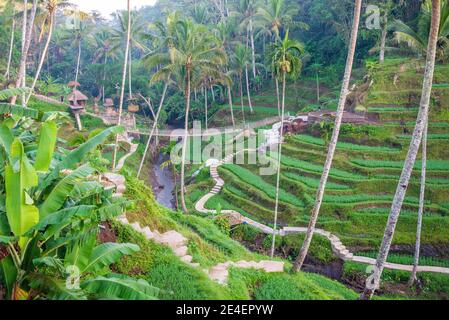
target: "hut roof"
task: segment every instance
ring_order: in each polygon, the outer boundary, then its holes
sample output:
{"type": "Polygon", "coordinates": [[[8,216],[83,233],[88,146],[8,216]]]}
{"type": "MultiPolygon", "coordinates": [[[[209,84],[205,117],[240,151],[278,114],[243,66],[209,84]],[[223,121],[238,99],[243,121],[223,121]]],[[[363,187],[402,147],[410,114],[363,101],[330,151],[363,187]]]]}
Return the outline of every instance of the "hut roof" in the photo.
{"type": "Polygon", "coordinates": [[[106,98],[105,101],[104,106],[109,107],[114,106],[114,102],[113,99],[110,98],[106,98]]]}
{"type": "Polygon", "coordinates": [[[80,86],[80,83],[76,81],[71,81],[68,83],[68,87],[76,87],[80,86]]]}
{"type": "Polygon", "coordinates": [[[69,95],[68,100],[72,102],[79,101],[87,101],[88,99],[88,97],[84,95],[84,94],[77,90],[75,90],[69,95]]]}

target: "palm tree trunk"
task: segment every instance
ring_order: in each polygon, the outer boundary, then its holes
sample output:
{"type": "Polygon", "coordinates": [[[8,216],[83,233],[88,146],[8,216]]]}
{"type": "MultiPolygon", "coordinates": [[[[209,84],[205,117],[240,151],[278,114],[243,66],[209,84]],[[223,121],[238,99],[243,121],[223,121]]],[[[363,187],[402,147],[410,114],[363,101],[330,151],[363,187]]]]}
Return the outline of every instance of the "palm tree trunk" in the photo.
{"type": "Polygon", "coordinates": [[[252,56],[252,70],[254,79],[255,79],[257,74],[256,73],[255,53],[254,35],[253,26],[253,22],[251,17],[249,20],[249,29],[251,46],[252,56]]]}
{"type": "Polygon", "coordinates": [[[277,177],[276,188],[276,196],[275,205],[274,222],[272,240],[271,255],[271,259],[273,259],[275,249],[276,233],[278,217],[279,203],[280,178],[281,172],[282,148],[283,137],[284,133],[284,126],[285,102],[286,80],[286,74],[284,71],[282,75],[283,76],[282,83],[282,103],[281,118],[280,141],[279,140],[278,159],[277,177]]]}
{"type": "Polygon", "coordinates": [[[54,24],[55,15],[53,12],[50,16],[49,32],[47,40],[40,60],[36,74],[26,100],[27,105],[29,101],[36,85],[40,75],[48,50],[51,40],[53,34],[54,24]]]}
{"type": "Polygon", "coordinates": [[[419,113],[407,156],[392,205],[378,257],[375,266],[374,273],[370,281],[367,285],[360,299],[370,299],[379,285],[384,266],[389,252],[397,223],[402,206],[419,149],[421,144],[427,121],[434,73],[436,52],[439,30],[439,25],[441,13],[440,0],[432,0],[432,17],[428,45],[427,51],[426,66],[423,83],[422,94],[419,113]]]}
{"type": "Polygon", "coordinates": [[[204,93],[205,105],[205,127],[207,131],[208,128],[208,100],[207,95],[208,97],[207,88],[204,88],[204,91],[205,95],[204,93]]]}
{"type": "Polygon", "coordinates": [[[129,71],[128,76],[129,76],[128,80],[129,90],[129,99],[131,99],[133,98],[132,91],[132,56],[131,52],[132,48],[132,44],[130,42],[129,46],[130,46],[129,58],[129,71]]]}
{"type": "MultiPolygon", "coordinates": [[[[22,41],[22,46],[21,57],[16,82],[16,88],[25,87],[26,83],[25,84],[26,72],[26,66],[28,53],[31,42],[31,35],[37,9],[38,0],[34,0],[33,3],[28,23],[27,22],[27,0],[24,0],[24,4],[25,8],[23,20],[22,41]]],[[[17,97],[12,97],[11,101],[12,105],[16,103],[17,97]]],[[[23,97],[23,103],[25,103],[25,99],[23,97]]]]}
{"type": "Polygon", "coordinates": [[[385,59],[385,55],[386,41],[388,29],[387,30],[388,24],[388,15],[389,14],[385,13],[384,20],[384,24],[382,29],[381,38],[380,52],[379,59],[380,63],[383,63],[385,59]]]}
{"type": "MultiPolygon", "coordinates": [[[[153,125],[146,146],[139,168],[137,175],[138,179],[139,178],[146,158],[151,142],[152,138],[157,127],[158,122],[161,110],[162,110],[166,94],[168,87],[169,80],[167,80],[164,87],[163,92],[159,106],[159,108],[155,116],[153,125]]],[[[154,112],[152,111],[152,112],[154,116],[154,112]]]]}
{"type": "MultiPolygon", "coordinates": [[[[182,208],[184,213],[188,213],[188,211],[185,200],[185,168],[187,149],[189,135],[188,134],[189,113],[190,111],[190,93],[191,89],[190,68],[187,68],[186,84],[185,97],[186,101],[185,124],[185,129],[183,143],[182,153],[181,174],[181,200],[182,208]]],[[[189,152],[190,154],[190,149],[189,152]]]]}
{"type": "Polygon", "coordinates": [[[279,118],[281,115],[281,106],[280,99],[279,86],[279,82],[277,78],[275,77],[276,94],[277,99],[278,113],[279,118]]]}
{"type": "Polygon", "coordinates": [[[233,110],[232,94],[231,90],[231,86],[229,85],[227,85],[228,99],[231,115],[232,125],[235,129],[235,122],[233,110]]]}
{"type": "Polygon", "coordinates": [[[14,45],[15,31],[15,27],[16,21],[14,17],[13,17],[11,29],[11,32],[10,45],[8,58],[7,67],[4,77],[5,76],[6,79],[9,79],[10,73],[11,64],[12,60],[12,56],[14,45]]]}
{"type": "Polygon", "coordinates": [[[248,102],[250,110],[251,113],[255,112],[253,110],[251,99],[250,88],[249,83],[248,66],[245,67],[246,86],[248,101],[248,102]]]}
{"type": "Polygon", "coordinates": [[[317,104],[320,104],[320,83],[319,78],[318,71],[316,71],[316,77],[317,93],[317,104]]]}
{"type": "Polygon", "coordinates": [[[103,73],[103,79],[102,92],[102,96],[103,106],[105,102],[105,88],[106,74],[106,70],[108,55],[108,51],[106,51],[105,54],[104,64],[103,73]]]}
{"type": "Polygon", "coordinates": [[[241,101],[241,108],[242,112],[243,124],[245,127],[245,114],[244,110],[243,95],[243,83],[242,76],[240,73],[239,78],[239,85],[241,101]]]}
{"type": "MultiPolygon", "coordinates": [[[[128,22],[127,39],[125,53],[123,70],[122,79],[120,99],[119,106],[118,125],[121,125],[122,116],[124,100],[125,87],[126,83],[126,78],[128,58],[131,32],[131,11],[130,0],[127,1],[128,18],[128,22]]],[[[120,136],[116,135],[114,150],[113,156],[112,171],[115,171],[116,165],[119,137],[120,136]]]]}
{"type": "Polygon", "coordinates": [[[417,231],[416,236],[415,251],[413,268],[409,283],[411,287],[417,279],[417,271],[419,263],[420,258],[421,236],[423,216],[424,212],[425,200],[426,178],[427,156],[427,142],[428,122],[427,118],[423,134],[422,143],[422,160],[421,183],[419,203],[419,208],[417,220],[417,231]]]}
{"type": "Polygon", "coordinates": [[[362,0],[355,0],[354,16],[351,37],[343,82],[336,117],[332,138],[329,145],[327,157],[320,182],[317,192],[315,205],[312,212],[310,221],[304,242],[300,252],[295,262],[293,270],[296,271],[300,271],[307,255],[314,233],[316,224],[320,210],[329,173],[331,168],[338,139],[343,115],[349,89],[349,85],[353,64],[357,40],[361,11],[362,0]]]}
{"type": "Polygon", "coordinates": [[[78,82],[80,68],[81,52],[81,39],[79,39],[78,44],[78,49],[77,64],[75,78],[75,82],[78,82]]]}

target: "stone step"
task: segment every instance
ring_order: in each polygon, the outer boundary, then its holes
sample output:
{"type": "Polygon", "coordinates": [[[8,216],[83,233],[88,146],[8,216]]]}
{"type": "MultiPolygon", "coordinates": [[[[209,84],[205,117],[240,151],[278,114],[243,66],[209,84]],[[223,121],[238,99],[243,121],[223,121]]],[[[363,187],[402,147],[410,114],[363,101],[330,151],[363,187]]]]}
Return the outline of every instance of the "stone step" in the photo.
{"type": "Polygon", "coordinates": [[[131,226],[135,231],[142,232],[142,228],[138,222],[135,222],[131,224],[131,226]]]}
{"type": "Polygon", "coordinates": [[[174,250],[175,254],[179,257],[181,257],[186,256],[188,251],[188,247],[186,246],[182,246],[174,250]]]}
{"type": "Polygon", "coordinates": [[[186,263],[191,263],[193,259],[193,257],[189,255],[184,255],[186,256],[181,257],[181,261],[185,262],[186,263]]]}
{"type": "Polygon", "coordinates": [[[160,242],[168,246],[174,250],[177,248],[187,245],[187,239],[179,233],[173,230],[160,235],[160,242]]]}
{"type": "Polygon", "coordinates": [[[200,264],[198,263],[189,263],[190,266],[194,268],[199,268],[200,266],[200,264]]]}
{"type": "Polygon", "coordinates": [[[146,227],[142,229],[143,234],[145,235],[146,239],[150,239],[149,240],[154,238],[154,234],[153,233],[150,229],[149,227],[146,227]]]}

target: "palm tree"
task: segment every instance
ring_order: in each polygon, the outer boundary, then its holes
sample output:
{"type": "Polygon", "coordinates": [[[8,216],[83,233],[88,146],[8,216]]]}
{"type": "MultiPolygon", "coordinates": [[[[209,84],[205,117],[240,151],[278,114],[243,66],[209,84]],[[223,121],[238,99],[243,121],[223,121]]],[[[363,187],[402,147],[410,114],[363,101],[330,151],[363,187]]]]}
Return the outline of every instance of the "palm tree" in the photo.
{"type": "Polygon", "coordinates": [[[263,25],[260,27],[266,27],[266,34],[270,34],[276,40],[280,40],[280,32],[281,30],[287,22],[292,20],[292,17],[296,15],[299,11],[298,5],[292,5],[288,6],[285,4],[285,0],[269,0],[267,5],[259,8],[257,12],[258,21],[263,25]]]}
{"type": "Polygon", "coordinates": [[[11,4],[13,5],[12,12],[10,17],[11,21],[11,33],[9,50],[7,66],[4,76],[7,79],[9,79],[12,60],[13,51],[14,47],[15,36],[16,26],[16,19],[15,15],[16,13],[16,9],[15,4],[11,4]]]}
{"type": "Polygon", "coordinates": [[[237,76],[239,80],[239,88],[241,104],[242,114],[244,124],[245,122],[244,104],[243,95],[243,74],[245,71],[247,86],[247,92],[248,100],[251,112],[253,111],[251,104],[250,93],[248,87],[248,76],[247,69],[250,57],[250,54],[247,47],[242,44],[237,44],[233,53],[231,57],[231,65],[233,70],[237,76]]]}
{"type": "MultiPolygon", "coordinates": [[[[33,0],[32,8],[31,9],[29,19],[27,18],[28,14],[28,1],[24,0],[23,3],[24,3],[22,27],[22,40],[21,57],[19,65],[19,70],[17,76],[15,87],[18,88],[26,86],[26,69],[28,53],[30,47],[34,22],[38,5],[38,0],[33,0]]],[[[15,104],[17,98],[15,95],[11,100],[11,104],[15,104]]],[[[25,105],[25,95],[22,99],[22,104],[25,105]]]]}
{"type": "Polygon", "coordinates": [[[42,18],[44,22],[41,33],[43,35],[46,28],[48,31],[47,40],[44,47],[38,67],[29,93],[25,102],[28,103],[30,99],[39,78],[48,50],[52,37],[54,29],[55,21],[55,17],[56,13],[59,8],[65,8],[73,6],[66,0],[44,0],[44,10],[42,14],[42,18]]]}
{"type": "MultiPolygon", "coordinates": [[[[426,0],[422,5],[421,13],[417,29],[412,28],[401,21],[398,20],[394,22],[392,27],[394,30],[395,39],[400,43],[404,43],[414,50],[420,55],[425,56],[427,51],[430,32],[432,13],[432,0],[426,0]]],[[[441,19],[439,25],[439,32],[437,38],[437,51],[436,56],[439,61],[445,61],[448,57],[449,35],[449,0],[441,0],[440,5],[441,19]]]]}
{"type": "Polygon", "coordinates": [[[427,160],[427,144],[428,122],[427,118],[425,125],[423,133],[422,142],[422,157],[421,180],[421,184],[419,202],[419,207],[417,221],[417,227],[415,247],[415,251],[413,268],[409,283],[410,286],[412,286],[416,280],[417,276],[417,271],[419,263],[420,258],[421,238],[422,224],[424,211],[425,201],[426,180],[427,160]]]}
{"type": "Polygon", "coordinates": [[[410,179],[418,152],[421,145],[427,122],[432,88],[437,48],[440,33],[439,32],[441,12],[441,0],[432,0],[432,14],[430,31],[427,50],[426,66],[423,83],[422,94],[419,111],[414,131],[404,166],[393,201],[390,214],[387,223],[384,235],[375,266],[374,273],[371,281],[367,285],[360,299],[370,299],[379,285],[381,277],[390,248],[394,233],[410,179]]]}
{"type": "Polygon", "coordinates": [[[315,72],[316,80],[317,100],[317,104],[320,104],[320,81],[319,74],[320,70],[322,67],[322,65],[318,63],[315,63],[310,66],[310,68],[315,72]]]}
{"type": "Polygon", "coordinates": [[[302,66],[301,56],[304,51],[304,46],[300,43],[298,41],[289,39],[288,29],[283,40],[276,42],[271,50],[270,59],[275,76],[279,78],[282,82],[281,128],[278,155],[276,189],[276,194],[273,231],[271,253],[271,259],[274,255],[279,204],[280,177],[281,171],[282,143],[284,132],[284,128],[283,123],[285,115],[285,104],[286,82],[286,77],[288,76],[293,79],[297,78],[301,72],[302,66]]]}
{"type": "Polygon", "coordinates": [[[256,78],[257,73],[256,68],[256,58],[254,38],[254,22],[257,12],[257,0],[240,0],[239,4],[237,9],[239,14],[241,14],[243,19],[241,25],[245,27],[247,31],[247,38],[249,38],[251,49],[251,60],[253,77],[256,78]]]}
{"type": "Polygon", "coordinates": [[[392,0],[385,0],[382,4],[383,17],[381,35],[380,44],[379,61],[382,65],[385,59],[386,43],[388,33],[389,19],[393,5],[393,4],[392,0]]]}
{"type": "Polygon", "coordinates": [[[190,104],[192,87],[197,89],[206,73],[211,79],[219,79],[222,75],[220,67],[227,62],[226,54],[215,37],[211,34],[207,33],[206,27],[202,25],[196,25],[191,21],[182,19],[177,21],[173,27],[175,37],[169,41],[169,55],[165,54],[155,55],[152,59],[152,65],[164,65],[152,76],[152,81],[156,81],[167,78],[167,75],[174,75],[180,90],[184,91],[186,103],[184,133],[182,152],[181,175],[181,204],[184,212],[189,213],[185,201],[185,167],[187,150],[190,104]]]}
{"type": "MultiPolygon", "coordinates": [[[[124,60],[121,88],[119,107],[118,125],[121,125],[123,106],[124,100],[125,82],[126,84],[127,67],[129,52],[131,41],[130,42],[131,36],[131,7],[130,0],[127,0],[128,22],[127,34],[126,45],[124,60]]],[[[117,153],[119,141],[119,137],[120,136],[116,135],[114,150],[113,157],[112,169],[114,172],[116,165],[117,153]]]]}
{"type": "Polygon", "coordinates": [[[75,82],[78,82],[79,76],[81,59],[82,45],[82,41],[85,35],[89,33],[90,31],[89,25],[85,23],[85,21],[91,19],[91,18],[88,13],[85,13],[80,11],[76,11],[75,13],[74,11],[74,18],[78,20],[79,24],[77,28],[75,29],[75,33],[74,42],[78,49],[77,62],[75,74],[75,82]]]}
{"type": "Polygon", "coordinates": [[[312,211],[311,218],[303,245],[294,265],[294,271],[298,271],[301,269],[309,250],[314,233],[323,198],[326,185],[332,164],[339,135],[343,115],[349,89],[349,85],[354,59],[361,13],[362,0],[355,0],[354,15],[350,43],[348,50],[348,54],[341,92],[335,122],[333,133],[328,149],[328,153],[319,186],[317,192],[315,205],[312,211]]]}

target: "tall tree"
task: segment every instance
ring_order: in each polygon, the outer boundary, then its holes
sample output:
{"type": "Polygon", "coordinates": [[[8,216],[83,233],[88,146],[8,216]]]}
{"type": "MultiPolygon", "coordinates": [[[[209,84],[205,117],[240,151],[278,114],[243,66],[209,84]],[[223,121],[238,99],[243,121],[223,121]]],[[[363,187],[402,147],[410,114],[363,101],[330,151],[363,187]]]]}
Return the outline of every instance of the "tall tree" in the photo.
{"type": "Polygon", "coordinates": [[[432,14],[430,31],[427,50],[426,66],[425,70],[420,107],[414,131],[404,166],[393,201],[382,242],[376,262],[374,272],[363,293],[360,299],[370,299],[379,286],[381,277],[389,252],[397,223],[402,206],[419,149],[421,145],[427,122],[432,88],[440,24],[441,12],[441,0],[432,0],[432,6],[431,10],[432,14]]]}
{"type": "Polygon", "coordinates": [[[13,2],[13,7],[11,15],[11,33],[9,49],[7,67],[4,75],[6,79],[10,79],[10,72],[14,47],[15,36],[16,28],[16,16],[15,18],[16,10],[15,5],[13,2]]]}
{"type": "MultiPolygon", "coordinates": [[[[121,90],[120,97],[119,108],[118,121],[118,125],[121,125],[124,100],[125,87],[126,81],[127,69],[128,59],[130,46],[131,40],[130,42],[131,34],[131,1],[127,0],[128,23],[127,32],[127,36],[124,59],[122,79],[120,90],[121,90]]],[[[112,170],[115,171],[116,166],[117,154],[119,143],[119,137],[120,136],[116,135],[115,142],[113,157],[112,170]]]]}
{"type": "MultiPolygon", "coordinates": [[[[250,94],[248,86],[248,78],[247,67],[249,63],[250,59],[250,54],[247,47],[239,42],[235,48],[233,53],[231,56],[231,65],[233,72],[237,75],[239,82],[239,88],[241,104],[241,108],[242,112],[243,122],[245,122],[244,102],[243,87],[243,77],[245,72],[246,77],[247,89],[248,101],[250,101],[250,94]]],[[[250,111],[253,112],[252,107],[250,103],[250,111]]]]}
{"type": "Polygon", "coordinates": [[[286,85],[286,80],[288,75],[291,79],[296,79],[300,74],[302,67],[301,55],[304,53],[304,46],[300,43],[298,41],[289,39],[288,29],[283,40],[275,43],[271,51],[270,58],[274,75],[282,81],[282,93],[281,116],[281,120],[280,139],[278,149],[277,176],[276,181],[276,195],[275,202],[274,223],[272,239],[271,257],[272,259],[274,255],[276,236],[276,232],[278,220],[279,200],[280,181],[282,154],[282,144],[284,132],[285,105],[286,85]]]}
{"type": "Polygon", "coordinates": [[[317,192],[315,204],[312,211],[310,221],[304,242],[294,265],[294,271],[299,271],[302,267],[309,250],[314,233],[316,224],[319,214],[328,178],[331,168],[339,135],[342,119],[347,98],[354,59],[357,41],[361,12],[362,0],[355,0],[353,23],[348,51],[346,66],[336,116],[334,128],[332,137],[328,147],[328,152],[319,186],[317,192]]]}

